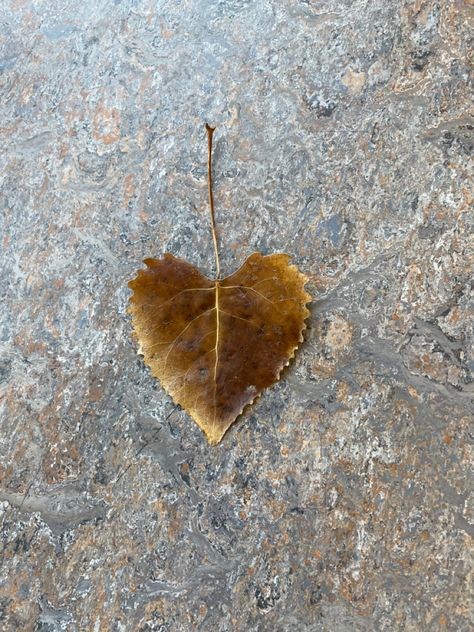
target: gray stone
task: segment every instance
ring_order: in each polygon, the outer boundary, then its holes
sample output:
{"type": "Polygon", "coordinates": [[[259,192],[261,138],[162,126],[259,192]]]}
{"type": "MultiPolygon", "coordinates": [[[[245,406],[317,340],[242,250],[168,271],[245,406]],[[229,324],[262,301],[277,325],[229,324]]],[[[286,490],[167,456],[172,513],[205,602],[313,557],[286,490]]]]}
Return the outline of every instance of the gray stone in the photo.
{"type": "Polygon", "coordinates": [[[3,630],[220,632],[467,631],[472,629],[472,479],[469,473],[474,405],[474,332],[472,174],[473,120],[467,115],[471,101],[469,32],[473,0],[329,0],[325,2],[288,0],[71,1],[4,0],[0,12],[1,249],[0,254],[0,492],[3,548],[0,573],[0,619],[3,630]],[[215,126],[215,201],[223,273],[233,272],[251,252],[288,252],[308,278],[314,300],[305,343],[282,379],[241,416],[217,448],[210,448],[193,421],[173,404],[137,354],[126,309],[130,281],[144,258],[170,251],[212,275],[214,266],[207,199],[205,120],[215,126]]]}

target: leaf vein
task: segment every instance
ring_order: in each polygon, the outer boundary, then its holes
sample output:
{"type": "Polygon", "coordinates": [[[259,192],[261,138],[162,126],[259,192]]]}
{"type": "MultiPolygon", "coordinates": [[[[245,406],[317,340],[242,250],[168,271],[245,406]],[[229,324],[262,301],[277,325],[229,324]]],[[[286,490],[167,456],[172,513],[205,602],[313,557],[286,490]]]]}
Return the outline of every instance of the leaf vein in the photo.
{"type": "Polygon", "coordinates": [[[164,362],[164,366],[163,370],[166,372],[168,359],[170,354],[177,342],[193,323],[200,318],[205,315],[215,310],[215,306],[203,312],[191,320],[176,337],[170,347],[165,357],[164,362]]]}

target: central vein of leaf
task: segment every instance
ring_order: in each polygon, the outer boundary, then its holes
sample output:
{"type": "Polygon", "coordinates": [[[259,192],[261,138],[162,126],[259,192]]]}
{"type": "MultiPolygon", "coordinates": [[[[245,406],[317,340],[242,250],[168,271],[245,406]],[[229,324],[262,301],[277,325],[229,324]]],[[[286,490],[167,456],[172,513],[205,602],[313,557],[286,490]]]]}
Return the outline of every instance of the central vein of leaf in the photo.
{"type": "Polygon", "coordinates": [[[216,280],[215,285],[215,301],[216,323],[216,336],[215,353],[214,376],[214,385],[213,408],[214,408],[213,415],[213,420],[214,426],[216,419],[216,402],[217,380],[217,374],[219,354],[219,348],[218,350],[220,335],[220,326],[219,303],[219,289],[220,285],[218,280],[216,280]]]}

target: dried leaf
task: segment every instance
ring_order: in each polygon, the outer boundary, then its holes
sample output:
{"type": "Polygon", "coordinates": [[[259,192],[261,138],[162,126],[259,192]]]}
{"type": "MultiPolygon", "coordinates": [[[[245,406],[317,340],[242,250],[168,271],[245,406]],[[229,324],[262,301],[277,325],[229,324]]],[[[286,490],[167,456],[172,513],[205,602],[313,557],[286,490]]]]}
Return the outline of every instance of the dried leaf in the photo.
{"type": "Polygon", "coordinates": [[[264,255],[253,253],[238,271],[223,279],[219,279],[219,263],[214,220],[210,165],[213,129],[209,128],[209,187],[212,225],[217,267],[217,280],[210,280],[190,264],[167,253],[160,259],[145,259],[146,267],[128,285],[133,290],[130,309],[136,336],[146,363],[175,401],[190,414],[205,433],[211,444],[217,444],[238,415],[267,387],[278,381],[281,371],[289,362],[303,338],[302,334],[309,311],[305,305],[311,300],[304,288],[307,278],[289,263],[290,256],[283,254],[264,255]]]}
{"type": "Polygon", "coordinates": [[[304,320],[309,313],[305,305],[311,299],[304,289],[306,278],[293,266],[288,264],[289,256],[284,254],[264,255],[253,253],[236,273],[220,281],[211,281],[188,263],[167,253],[163,259],[146,259],[147,269],[139,271],[138,276],[128,284],[134,290],[131,309],[135,329],[145,361],[167,391],[195,420],[205,433],[211,444],[218,443],[226,431],[247,404],[251,403],[263,390],[278,380],[282,368],[288,364],[302,338],[304,320]]]}

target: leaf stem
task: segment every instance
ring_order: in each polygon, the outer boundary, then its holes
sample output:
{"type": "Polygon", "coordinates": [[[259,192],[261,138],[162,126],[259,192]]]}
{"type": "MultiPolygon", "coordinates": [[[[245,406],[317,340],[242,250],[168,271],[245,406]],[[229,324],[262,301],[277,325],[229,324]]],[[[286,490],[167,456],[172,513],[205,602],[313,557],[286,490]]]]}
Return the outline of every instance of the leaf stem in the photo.
{"type": "Polygon", "coordinates": [[[219,279],[220,273],[220,266],[216,230],[215,221],[214,206],[212,184],[212,138],[215,128],[210,127],[206,122],[206,128],[208,140],[208,181],[209,203],[210,207],[211,229],[214,247],[216,263],[216,279],[219,279]]]}

